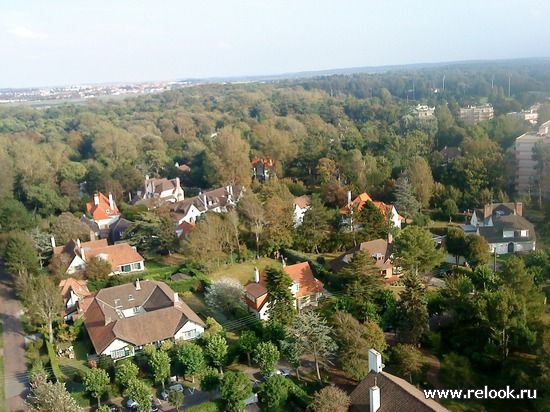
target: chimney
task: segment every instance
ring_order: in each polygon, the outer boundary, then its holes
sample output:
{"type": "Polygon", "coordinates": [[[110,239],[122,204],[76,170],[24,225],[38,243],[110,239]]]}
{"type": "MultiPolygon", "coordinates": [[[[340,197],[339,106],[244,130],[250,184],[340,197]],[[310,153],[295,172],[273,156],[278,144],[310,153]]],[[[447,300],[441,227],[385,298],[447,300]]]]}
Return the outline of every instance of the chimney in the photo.
{"type": "Polygon", "coordinates": [[[79,245],[79,247],[81,258],[85,263],[86,261],[85,251],[84,248],[80,248],[80,241],[78,241],[79,245]]]}
{"type": "Polygon", "coordinates": [[[348,191],[347,194],[347,199],[348,199],[347,201],[348,205],[351,204],[352,200],[351,199],[351,191],[348,191]]]}
{"type": "Polygon", "coordinates": [[[368,353],[368,357],[369,371],[373,371],[376,373],[380,373],[385,365],[382,362],[381,354],[375,350],[374,349],[370,349],[368,353]]]}
{"type": "Polygon", "coordinates": [[[515,213],[520,216],[522,216],[523,208],[522,202],[517,202],[516,205],[515,209],[515,213]]]}
{"type": "Polygon", "coordinates": [[[390,244],[393,242],[393,235],[389,232],[388,231],[387,239],[387,243],[390,244]]]}
{"type": "Polygon", "coordinates": [[[100,194],[96,193],[94,195],[94,205],[99,205],[99,195],[100,194]]]}
{"type": "Polygon", "coordinates": [[[80,239],[77,239],[77,244],[78,248],[81,248],[81,243],[80,239]]]}
{"type": "Polygon", "coordinates": [[[140,283],[139,278],[137,278],[135,284],[135,288],[137,291],[141,290],[141,286],[140,283]]]}
{"type": "Polygon", "coordinates": [[[174,292],[174,303],[180,302],[179,301],[179,294],[176,292],[174,292]]]}
{"type": "Polygon", "coordinates": [[[207,206],[207,198],[205,193],[203,196],[203,202],[206,209],[207,206]]]}
{"type": "Polygon", "coordinates": [[[256,266],[254,269],[254,275],[255,283],[259,283],[260,281],[260,273],[258,268],[256,266]]]}
{"type": "Polygon", "coordinates": [[[281,260],[283,268],[287,267],[286,266],[286,262],[283,256],[281,256],[281,260]]]}
{"type": "Polygon", "coordinates": [[[52,234],[50,241],[51,239],[51,244],[52,248],[56,248],[56,244],[54,236],[52,234]]]}
{"type": "Polygon", "coordinates": [[[375,377],[375,386],[371,387],[369,391],[370,405],[370,412],[375,412],[379,410],[381,405],[380,404],[380,389],[377,385],[375,377]]]}
{"type": "Polygon", "coordinates": [[[111,212],[113,211],[114,207],[114,203],[113,198],[111,193],[109,193],[109,204],[111,212]]]}
{"type": "Polygon", "coordinates": [[[484,205],[484,214],[483,219],[484,219],[491,216],[493,211],[493,203],[484,205]]]}

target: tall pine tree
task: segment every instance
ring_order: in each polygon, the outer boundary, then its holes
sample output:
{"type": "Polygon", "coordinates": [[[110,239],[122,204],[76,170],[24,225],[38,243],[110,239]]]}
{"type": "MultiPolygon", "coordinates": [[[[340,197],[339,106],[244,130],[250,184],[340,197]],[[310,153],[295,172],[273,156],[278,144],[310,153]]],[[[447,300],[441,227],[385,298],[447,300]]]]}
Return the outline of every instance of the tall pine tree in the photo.
{"type": "Polygon", "coordinates": [[[269,305],[269,315],[270,321],[277,322],[286,325],[291,323],[295,315],[294,302],[294,298],[291,292],[292,280],[284,270],[269,266],[266,269],[266,274],[265,278],[266,282],[266,288],[268,293],[267,297],[267,301],[269,305]]]}

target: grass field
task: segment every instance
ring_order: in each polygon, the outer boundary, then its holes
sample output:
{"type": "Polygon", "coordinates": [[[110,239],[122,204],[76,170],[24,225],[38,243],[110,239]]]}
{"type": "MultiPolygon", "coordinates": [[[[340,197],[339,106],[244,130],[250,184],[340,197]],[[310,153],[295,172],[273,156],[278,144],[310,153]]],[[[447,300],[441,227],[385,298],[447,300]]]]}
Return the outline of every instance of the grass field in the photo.
{"type": "Polygon", "coordinates": [[[270,265],[278,267],[283,267],[280,261],[268,258],[260,258],[260,259],[229,265],[224,265],[210,275],[211,280],[215,280],[224,277],[229,277],[238,279],[243,285],[247,283],[247,281],[254,279],[254,268],[257,267],[261,272],[266,266],[270,265]]]}

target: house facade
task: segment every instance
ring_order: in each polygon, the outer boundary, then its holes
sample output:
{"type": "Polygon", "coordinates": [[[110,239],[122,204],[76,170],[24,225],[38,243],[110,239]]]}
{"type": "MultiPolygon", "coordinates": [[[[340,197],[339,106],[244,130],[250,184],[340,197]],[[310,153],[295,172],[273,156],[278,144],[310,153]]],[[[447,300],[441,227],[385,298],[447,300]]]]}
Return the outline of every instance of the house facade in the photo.
{"type": "MultiPolygon", "coordinates": [[[[308,262],[305,262],[283,267],[283,270],[288,274],[292,281],[291,292],[294,298],[294,305],[296,310],[300,311],[305,308],[311,306],[317,306],[319,299],[325,291],[322,282],[315,278],[308,262]]],[[[245,301],[249,312],[254,314],[259,320],[267,320],[269,317],[269,305],[267,301],[268,293],[266,286],[265,275],[265,270],[261,273],[255,267],[255,278],[254,282],[249,282],[245,287],[245,301]]]]}
{"type": "Polygon", "coordinates": [[[84,323],[97,355],[105,355],[117,360],[131,356],[148,344],[160,345],[164,340],[190,340],[198,338],[202,335],[206,326],[200,317],[184,302],[180,300],[178,294],[164,283],[150,280],[136,281],[136,282],[103,289],[97,292],[85,313],[85,319],[84,323]]]}
{"type": "Polygon", "coordinates": [[[495,253],[504,254],[535,250],[536,244],[536,238],[534,225],[528,221],[522,216],[523,206],[521,202],[515,203],[497,203],[484,205],[484,209],[474,210],[469,225],[462,225],[461,228],[468,234],[474,233],[485,238],[489,244],[490,250],[495,253]]]}
{"type": "Polygon", "coordinates": [[[305,195],[294,198],[294,227],[302,225],[305,212],[310,208],[309,203],[309,196],[305,195]]]}
{"type": "Polygon", "coordinates": [[[89,299],[93,294],[88,290],[87,285],[85,280],[79,280],[72,278],[68,278],[60,281],[58,286],[64,302],[65,307],[64,320],[76,320],[82,316],[87,307],[86,300],[89,304],[89,299]]]}
{"type": "Polygon", "coordinates": [[[134,205],[145,204],[148,208],[152,209],[168,202],[172,203],[182,201],[185,199],[183,188],[181,187],[180,178],[178,177],[173,179],[159,178],[151,178],[147,174],[143,184],[137,191],[137,195],[131,200],[130,204],[134,205]]]}
{"type": "Polygon", "coordinates": [[[484,105],[478,106],[471,105],[465,108],[460,108],[459,119],[464,123],[468,125],[476,124],[482,121],[491,120],[494,116],[494,110],[491,104],[484,105]]]}
{"type": "Polygon", "coordinates": [[[144,270],[144,258],[137,252],[135,248],[127,243],[120,243],[113,245],[109,245],[106,239],[84,242],[78,240],[71,240],[66,246],[54,247],[53,251],[54,255],[63,255],[67,256],[69,263],[66,273],[73,274],[78,271],[83,271],[86,267],[86,262],[93,257],[97,257],[106,260],[111,264],[112,270],[110,276],[122,273],[126,273],[144,270]]]}

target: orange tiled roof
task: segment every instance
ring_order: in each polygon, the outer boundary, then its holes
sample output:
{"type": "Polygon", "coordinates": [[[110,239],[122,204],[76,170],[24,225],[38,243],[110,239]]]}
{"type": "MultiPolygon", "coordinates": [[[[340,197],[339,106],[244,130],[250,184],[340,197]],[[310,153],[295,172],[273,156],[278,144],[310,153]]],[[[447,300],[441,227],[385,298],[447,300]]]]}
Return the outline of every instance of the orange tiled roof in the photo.
{"type": "Polygon", "coordinates": [[[97,205],[93,202],[86,204],[86,208],[87,212],[91,214],[94,220],[99,220],[108,219],[114,216],[120,215],[119,209],[113,200],[113,207],[112,209],[109,202],[109,198],[100,192],[98,194],[99,201],[97,205]]]}
{"type": "MultiPolygon", "coordinates": [[[[291,279],[299,284],[299,289],[295,296],[297,298],[323,292],[323,283],[315,278],[308,262],[304,262],[287,266],[282,269],[288,274],[291,279]]],[[[265,279],[265,268],[260,277],[260,282],[264,285],[266,284],[265,279]]]]}
{"type": "Polygon", "coordinates": [[[88,296],[92,295],[88,289],[85,280],[79,280],[72,278],[68,278],[60,281],[58,286],[61,290],[61,294],[64,299],[65,304],[70,297],[70,292],[71,290],[78,296],[82,298],[88,296]]]}
{"type": "Polygon", "coordinates": [[[305,209],[309,204],[309,196],[305,195],[302,196],[294,198],[294,204],[298,206],[302,209],[305,209]]]}
{"type": "MultiPolygon", "coordinates": [[[[371,197],[366,193],[362,193],[357,197],[349,204],[340,209],[340,214],[348,214],[352,206],[354,206],[357,212],[360,212],[363,206],[369,201],[373,202],[373,203],[379,210],[384,217],[390,216],[393,205],[388,205],[383,202],[379,201],[373,201],[371,197]]],[[[398,215],[400,221],[405,219],[402,216],[398,215]]]]}
{"type": "Polygon", "coordinates": [[[94,256],[104,255],[111,265],[114,271],[120,266],[132,263],[143,261],[144,259],[134,248],[127,243],[118,243],[118,244],[84,251],[86,254],[86,260],[94,256]]]}

